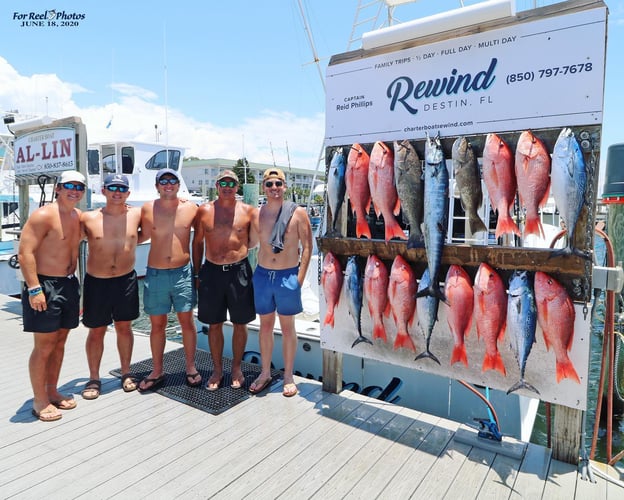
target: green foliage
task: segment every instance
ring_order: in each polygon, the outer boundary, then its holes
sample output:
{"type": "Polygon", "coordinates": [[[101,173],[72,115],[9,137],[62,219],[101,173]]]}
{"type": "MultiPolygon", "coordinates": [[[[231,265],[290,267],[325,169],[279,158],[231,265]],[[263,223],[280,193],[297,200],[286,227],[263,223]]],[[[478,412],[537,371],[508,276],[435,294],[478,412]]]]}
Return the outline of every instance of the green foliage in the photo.
{"type": "Polygon", "coordinates": [[[236,164],[233,169],[233,170],[237,175],[240,181],[240,185],[239,187],[238,194],[243,194],[242,188],[242,184],[244,184],[246,179],[247,184],[252,184],[256,183],[255,177],[249,167],[249,164],[246,158],[241,158],[243,159],[238,159],[236,164]],[[245,177],[245,168],[247,168],[247,172],[245,177]]]}

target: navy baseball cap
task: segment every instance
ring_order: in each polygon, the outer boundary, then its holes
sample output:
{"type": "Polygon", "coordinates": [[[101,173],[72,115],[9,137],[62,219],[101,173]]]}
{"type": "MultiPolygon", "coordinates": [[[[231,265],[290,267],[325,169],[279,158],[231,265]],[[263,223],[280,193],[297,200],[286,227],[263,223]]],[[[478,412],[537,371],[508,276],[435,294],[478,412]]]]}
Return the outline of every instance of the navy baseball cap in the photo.
{"type": "Polygon", "coordinates": [[[172,169],[168,168],[164,168],[164,169],[159,170],[156,175],[156,176],[155,180],[157,184],[161,177],[168,174],[173,176],[179,180],[179,176],[178,172],[172,169]]]}
{"type": "Polygon", "coordinates": [[[104,182],[104,187],[109,187],[107,186],[115,185],[129,187],[129,181],[126,175],[119,174],[110,174],[105,177],[104,182]]]}

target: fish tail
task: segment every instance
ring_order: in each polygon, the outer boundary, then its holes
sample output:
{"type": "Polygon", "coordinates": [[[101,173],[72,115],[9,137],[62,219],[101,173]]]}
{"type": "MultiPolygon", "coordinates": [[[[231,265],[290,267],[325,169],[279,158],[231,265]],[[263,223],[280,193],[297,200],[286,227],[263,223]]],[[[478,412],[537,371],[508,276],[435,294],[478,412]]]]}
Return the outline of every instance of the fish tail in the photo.
{"type": "Polygon", "coordinates": [[[514,220],[507,214],[499,213],[495,234],[495,237],[498,238],[506,234],[516,234],[517,236],[521,236],[520,230],[514,220]]]}
{"type": "Polygon", "coordinates": [[[413,341],[408,333],[402,332],[398,332],[393,346],[394,351],[400,348],[406,348],[414,352],[417,351],[413,341]]]}
{"type": "Polygon", "coordinates": [[[353,348],[360,343],[364,342],[372,345],[372,341],[369,339],[361,335],[353,342],[352,347],[353,348]]]}
{"type": "Polygon", "coordinates": [[[451,360],[451,365],[457,362],[462,362],[467,368],[468,366],[467,355],[466,351],[465,344],[460,344],[454,346],[452,353],[451,360]]]}
{"type": "Polygon", "coordinates": [[[427,350],[416,357],[414,361],[421,359],[427,358],[431,359],[440,365],[442,365],[441,364],[437,357],[432,353],[428,350],[427,350]]]}
{"type": "Polygon", "coordinates": [[[408,249],[417,248],[424,248],[425,244],[424,243],[424,237],[422,232],[416,232],[410,230],[410,234],[408,239],[407,246],[408,249]]]}
{"type": "Polygon", "coordinates": [[[504,376],[506,376],[506,370],[501,356],[498,350],[495,354],[491,354],[486,352],[483,362],[482,368],[482,372],[493,369],[494,370],[498,370],[504,376]]]}
{"type": "Polygon", "coordinates": [[[356,237],[359,238],[363,236],[369,239],[372,239],[371,232],[368,223],[363,215],[360,217],[356,217],[356,237]]]}
{"type": "Polygon", "coordinates": [[[324,326],[329,324],[333,329],[334,325],[334,312],[333,307],[332,309],[328,309],[325,316],[323,324],[324,326]]]}
{"type": "Polygon", "coordinates": [[[534,386],[527,382],[522,378],[519,381],[514,384],[511,388],[507,390],[507,394],[509,394],[520,389],[526,389],[534,392],[539,395],[540,394],[539,392],[534,386]]]}
{"type": "Polygon", "coordinates": [[[343,238],[343,236],[340,231],[334,228],[330,228],[324,235],[324,237],[329,238],[343,238]]]}
{"type": "Polygon", "coordinates": [[[556,379],[557,383],[566,378],[570,378],[580,385],[580,380],[578,375],[570,359],[568,358],[556,362],[556,379]]]}
{"type": "Polygon", "coordinates": [[[394,218],[388,217],[389,221],[384,219],[385,227],[385,240],[388,241],[394,238],[405,240],[407,239],[404,232],[394,218]]]}
{"type": "Polygon", "coordinates": [[[469,223],[470,231],[473,235],[474,234],[481,232],[487,232],[488,230],[483,221],[478,215],[479,214],[475,214],[474,217],[469,218],[469,223]]]}
{"type": "Polygon", "coordinates": [[[539,237],[544,238],[544,232],[543,227],[539,218],[540,217],[527,217],[526,222],[524,230],[524,234],[525,238],[528,235],[533,234],[539,237]]]}
{"type": "Polygon", "coordinates": [[[421,290],[417,292],[416,296],[417,298],[422,297],[428,296],[436,298],[440,300],[450,306],[450,304],[444,293],[442,291],[439,286],[440,285],[436,286],[432,283],[430,286],[421,290]]]}
{"type": "Polygon", "coordinates": [[[387,338],[385,330],[383,323],[376,323],[373,329],[373,340],[376,339],[380,339],[384,342],[387,342],[387,338]]]}

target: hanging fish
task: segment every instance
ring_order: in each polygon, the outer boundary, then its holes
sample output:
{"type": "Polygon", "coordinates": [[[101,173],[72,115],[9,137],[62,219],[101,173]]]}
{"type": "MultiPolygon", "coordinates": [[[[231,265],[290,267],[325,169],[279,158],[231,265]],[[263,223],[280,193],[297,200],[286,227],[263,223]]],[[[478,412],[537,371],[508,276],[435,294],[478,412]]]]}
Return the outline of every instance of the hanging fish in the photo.
{"type": "Polygon", "coordinates": [[[483,340],[485,345],[485,353],[482,368],[483,372],[493,369],[498,371],[505,377],[506,370],[497,344],[504,339],[505,332],[508,301],[503,281],[497,272],[486,263],[481,263],[476,274],[473,287],[474,301],[473,317],[478,338],[483,340]]]}
{"type": "Polygon", "coordinates": [[[363,336],[361,325],[361,315],[363,296],[363,281],[361,272],[357,260],[357,256],[352,256],[348,258],[345,270],[345,279],[344,277],[348,300],[349,311],[355,323],[356,329],[358,333],[358,338],[352,343],[352,348],[362,342],[372,344],[372,341],[363,336]]]}
{"type": "Polygon", "coordinates": [[[519,228],[510,215],[512,211],[516,194],[517,184],[514,167],[514,158],[512,152],[507,143],[494,133],[489,133],[486,138],[482,158],[482,165],[483,177],[490,199],[490,203],[497,213],[498,218],[494,237],[498,238],[506,234],[512,234],[521,235],[519,228]]]}
{"type": "Polygon", "coordinates": [[[507,318],[507,332],[520,369],[520,380],[507,390],[507,394],[523,388],[539,394],[538,390],[525,380],[526,363],[534,343],[537,321],[537,313],[533,285],[527,271],[516,270],[510,279],[508,293],[507,318]]]}
{"type": "Polygon", "coordinates": [[[385,240],[388,241],[394,238],[403,239],[408,239],[395,218],[400,213],[400,203],[397,192],[394,179],[394,153],[384,142],[378,141],[374,145],[371,153],[368,174],[368,180],[374,209],[377,217],[383,216],[385,233],[385,240]]]}
{"type": "Polygon", "coordinates": [[[526,210],[526,219],[523,233],[524,237],[531,234],[544,238],[544,232],[538,212],[546,203],[549,195],[550,183],[551,158],[543,142],[530,131],[524,131],[520,136],[517,144],[515,158],[515,171],[518,187],[518,192],[521,206],[526,210]]]}
{"type": "Polygon", "coordinates": [[[470,142],[464,137],[459,137],[454,141],[452,149],[453,171],[456,184],[456,190],[459,194],[462,207],[467,217],[471,235],[480,232],[487,232],[487,227],[479,215],[477,210],[481,207],[483,200],[483,195],[481,185],[481,179],[477,159],[470,142]]]}
{"type": "Polygon", "coordinates": [[[556,359],[556,379],[558,383],[565,378],[569,378],[580,384],[580,379],[568,355],[572,346],[574,334],[575,310],[572,301],[563,286],[556,280],[547,274],[539,271],[535,273],[535,294],[538,322],[543,332],[545,344],[548,351],[552,345],[556,359]]]}
{"type": "Polygon", "coordinates": [[[370,158],[368,154],[360,144],[354,143],[350,149],[347,160],[346,177],[346,190],[348,195],[352,210],[356,218],[356,237],[359,238],[363,236],[371,240],[371,232],[366,217],[369,211],[371,201],[371,197],[368,179],[368,174],[370,158]]]}
{"type": "Polygon", "coordinates": [[[409,226],[409,236],[407,244],[407,249],[424,247],[424,238],[421,227],[423,222],[424,200],[424,185],[422,177],[422,165],[417,153],[410,141],[405,140],[398,142],[394,141],[394,174],[396,187],[401,206],[403,222],[409,226]]]}
{"type": "Polygon", "coordinates": [[[323,324],[334,327],[334,312],[339,300],[343,282],[343,274],[340,262],[332,252],[328,252],[323,259],[323,268],[321,278],[321,285],[323,288],[327,309],[323,324]]]}
{"type": "Polygon", "coordinates": [[[387,338],[385,328],[383,322],[383,315],[388,316],[391,309],[390,303],[388,299],[389,273],[384,263],[375,255],[370,255],[367,260],[364,276],[364,291],[367,301],[369,311],[373,325],[373,332],[372,336],[373,340],[378,338],[386,342],[387,338]]]}
{"type": "Polygon", "coordinates": [[[336,227],[339,212],[343,204],[346,191],[346,162],[343,148],[337,148],[333,153],[328,173],[327,185],[328,201],[332,219],[331,228],[326,232],[325,237],[342,237],[342,235],[336,227]]]}
{"type": "Polygon", "coordinates": [[[587,181],[587,176],[583,154],[574,134],[570,128],[564,128],[560,133],[553,149],[551,174],[552,194],[561,217],[564,221],[568,235],[566,248],[552,253],[556,255],[570,255],[574,253],[583,257],[588,258],[586,253],[574,247],[574,237],[576,225],[585,201],[584,197],[587,181]]]}
{"type": "Polygon", "coordinates": [[[430,296],[426,293],[421,295],[420,292],[428,289],[431,285],[431,275],[427,267],[422,276],[418,288],[419,292],[416,306],[418,321],[421,330],[426,339],[426,351],[416,356],[415,361],[426,358],[431,359],[440,365],[440,361],[430,350],[430,344],[434,326],[438,318],[439,300],[436,296],[430,296]]]}
{"type": "Polygon", "coordinates": [[[425,149],[424,184],[424,204],[427,209],[424,216],[424,236],[428,267],[431,277],[429,286],[418,291],[418,297],[429,295],[447,303],[446,298],[439,285],[439,274],[448,221],[448,210],[449,176],[441,145],[439,134],[432,140],[427,133],[425,149]]]}
{"type": "Polygon", "coordinates": [[[394,260],[390,272],[388,292],[388,298],[395,323],[397,327],[397,334],[394,344],[394,349],[405,348],[409,349],[415,352],[416,348],[408,330],[408,326],[413,324],[415,314],[416,302],[417,281],[414,273],[411,267],[401,255],[397,255],[394,260]]]}
{"type": "Polygon", "coordinates": [[[464,340],[472,327],[474,298],[473,289],[469,275],[461,266],[454,264],[450,266],[446,276],[445,285],[445,294],[449,303],[448,307],[447,320],[449,327],[454,339],[454,346],[451,357],[451,365],[457,362],[461,362],[468,367],[467,355],[464,340]]]}

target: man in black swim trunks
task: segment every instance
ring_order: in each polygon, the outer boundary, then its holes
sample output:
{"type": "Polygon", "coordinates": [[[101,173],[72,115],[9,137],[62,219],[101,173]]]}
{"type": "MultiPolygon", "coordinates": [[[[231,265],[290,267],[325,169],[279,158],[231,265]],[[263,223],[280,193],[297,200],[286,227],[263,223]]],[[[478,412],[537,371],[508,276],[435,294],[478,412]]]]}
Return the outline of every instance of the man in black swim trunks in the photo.
{"type": "Polygon", "coordinates": [[[25,285],[22,291],[23,330],[34,334],[34,345],[29,361],[29,372],[34,395],[32,414],[40,420],[46,422],[59,420],[62,416],[59,410],[67,410],[77,407],[74,398],[59,393],[57,386],[64,355],[64,347],[70,330],[78,326],[80,301],[78,280],[75,276],[81,234],[80,227],[80,210],[75,207],[83,198],[86,186],[85,176],[76,171],[65,171],[60,176],[55,187],[56,200],[35,210],[25,224],[21,233],[18,258],[25,285]]]}
{"type": "Polygon", "coordinates": [[[221,386],[223,375],[222,359],[224,342],[223,323],[227,318],[228,310],[233,326],[232,348],[233,354],[231,387],[236,389],[244,387],[245,379],[241,369],[241,365],[247,339],[247,324],[256,317],[253,297],[252,270],[247,258],[248,250],[258,245],[257,226],[258,209],[235,199],[239,183],[237,175],[232,170],[225,170],[218,177],[216,183],[218,199],[200,206],[195,219],[193,245],[193,265],[198,286],[198,320],[209,325],[209,344],[214,368],[206,386],[207,391],[215,391],[221,386]],[[205,254],[205,261],[201,266],[205,254]]]}
{"type": "Polygon", "coordinates": [[[140,241],[141,207],[130,207],[126,203],[131,190],[127,176],[120,174],[109,174],[104,180],[102,192],[106,199],[105,207],[82,213],[81,218],[82,227],[88,243],[88,256],[83,291],[83,324],[90,328],[86,343],[86,351],[89,368],[89,379],[82,393],[84,399],[95,399],[100,395],[101,385],[99,370],[104,348],[104,338],[109,324],[114,323],[121,366],[122,379],[121,383],[124,391],[129,392],[137,389],[137,381],[130,373],[130,367],[133,343],[132,320],[139,317],[139,298],[137,276],[134,269],[136,247],[140,241]]]}

